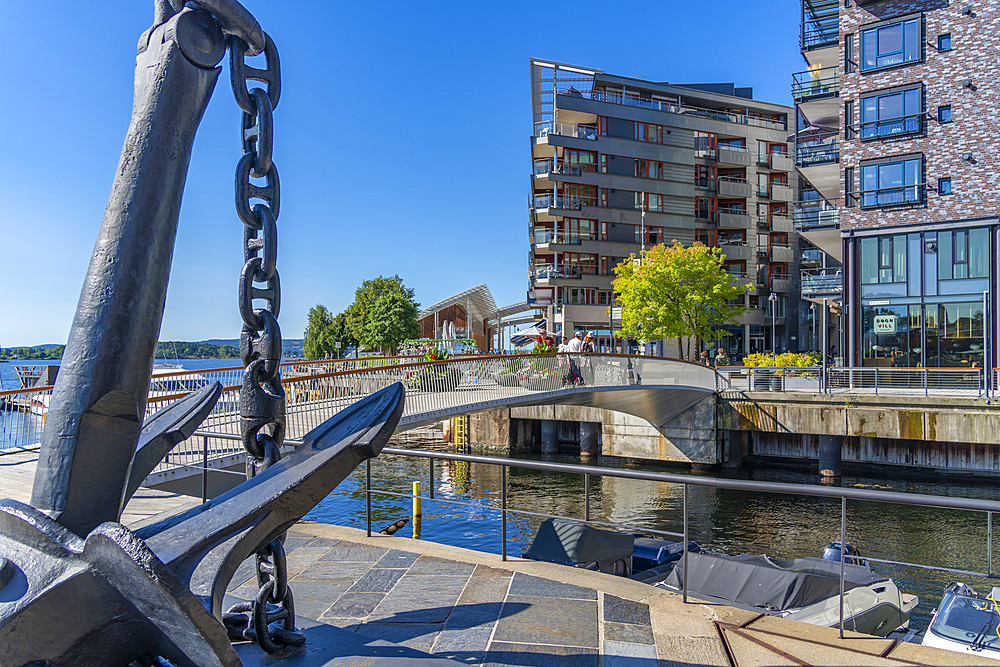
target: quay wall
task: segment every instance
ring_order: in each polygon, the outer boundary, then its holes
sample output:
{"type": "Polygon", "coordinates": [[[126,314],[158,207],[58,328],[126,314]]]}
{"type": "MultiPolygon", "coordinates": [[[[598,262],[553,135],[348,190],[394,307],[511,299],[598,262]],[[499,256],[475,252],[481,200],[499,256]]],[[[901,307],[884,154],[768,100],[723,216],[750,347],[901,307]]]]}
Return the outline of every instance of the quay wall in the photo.
{"type": "Polygon", "coordinates": [[[633,416],[604,409],[574,406],[538,406],[496,409],[470,415],[470,445],[475,452],[506,456],[536,455],[542,453],[542,423],[555,421],[559,452],[572,454],[581,453],[581,424],[594,425],[598,433],[598,454],[632,460],[654,461],[696,468],[738,467],[746,461],[769,461],[815,468],[819,457],[820,435],[841,438],[841,459],[844,465],[898,466],[935,473],[1000,474],[1000,403],[972,397],[923,397],[729,391],[702,401],[661,427],[633,416]]]}

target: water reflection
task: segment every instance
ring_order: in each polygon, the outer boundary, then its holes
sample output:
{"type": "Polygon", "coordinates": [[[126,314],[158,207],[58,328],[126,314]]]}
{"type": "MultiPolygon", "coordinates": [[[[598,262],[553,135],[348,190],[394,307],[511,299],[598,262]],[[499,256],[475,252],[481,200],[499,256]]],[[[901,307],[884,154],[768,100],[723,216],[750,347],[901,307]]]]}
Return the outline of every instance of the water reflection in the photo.
{"type": "MultiPolygon", "coordinates": [[[[688,491],[689,531],[692,540],[723,554],[764,553],[780,559],[822,555],[823,546],[840,537],[840,500],[755,493],[691,486],[688,491]]],[[[986,572],[986,514],[875,503],[848,501],[847,537],[865,556],[986,572]]],[[[498,554],[501,550],[499,467],[450,461],[435,463],[435,495],[437,499],[471,501],[479,505],[472,507],[429,501],[423,503],[422,539],[498,554]]],[[[627,479],[591,477],[590,515],[593,520],[678,533],[683,531],[683,498],[681,485],[627,479]]],[[[583,475],[508,469],[508,508],[583,519],[583,475]]],[[[310,520],[365,528],[364,473],[363,465],[307,516],[310,520]]],[[[945,587],[959,575],[877,564],[875,569],[897,580],[903,590],[919,595],[922,601],[914,617],[915,627],[925,626],[945,587]]],[[[992,487],[971,482],[920,482],[847,476],[844,485],[906,492],[993,499],[999,495],[992,487]]],[[[381,456],[372,463],[372,488],[409,495],[412,481],[420,480],[427,496],[428,462],[422,459],[381,456]]],[[[410,498],[372,495],[373,532],[410,515],[410,498]]],[[[542,518],[508,515],[508,554],[518,555],[527,549],[542,518]]],[[[814,484],[815,476],[796,472],[755,470],[747,474],[751,479],[814,484]]],[[[968,577],[962,581],[987,594],[993,585],[987,578],[968,577]]],[[[412,536],[409,525],[396,535],[404,539],[412,536]]],[[[568,463],[579,463],[575,457],[548,459],[568,463]]],[[[611,466],[615,462],[601,460],[600,465],[611,466]]]]}

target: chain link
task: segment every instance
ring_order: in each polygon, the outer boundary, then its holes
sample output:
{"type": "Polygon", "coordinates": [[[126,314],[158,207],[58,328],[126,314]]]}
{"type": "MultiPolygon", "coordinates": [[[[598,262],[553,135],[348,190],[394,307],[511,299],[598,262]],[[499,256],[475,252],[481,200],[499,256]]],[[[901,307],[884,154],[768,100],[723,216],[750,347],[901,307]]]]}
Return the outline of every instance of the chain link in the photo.
{"type": "MultiPolygon", "coordinates": [[[[277,170],[273,162],[273,111],[280,93],[280,69],[277,51],[270,37],[264,32],[266,69],[262,70],[246,65],[247,43],[232,35],[229,42],[231,80],[235,98],[242,111],[241,138],[243,154],[236,167],[235,193],[237,214],[244,225],[244,266],[240,275],[238,304],[243,323],[240,342],[241,360],[245,368],[240,396],[241,439],[248,454],[246,469],[249,480],[279,460],[285,432],[285,396],[280,377],[282,338],[277,319],[280,309],[280,280],[277,268],[277,220],[279,212],[280,188],[277,170]],[[247,88],[248,79],[264,82],[267,88],[247,88]],[[254,299],[265,301],[265,308],[253,308],[254,299]],[[254,184],[250,178],[264,178],[264,186],[254,184]],[[264,202],[251,204],[252,198],[264,202]]],[[[302,646],[305,635],[296,630],[293,598],[289,585],[282,534],[256,553],[256,573],[259,590],[255,600],[234,605],[222,617],[232,641],[252,640],[269,654],[289,645],[302,646]],[[269,627],[280,620],[281,626],[269,627]]]]}

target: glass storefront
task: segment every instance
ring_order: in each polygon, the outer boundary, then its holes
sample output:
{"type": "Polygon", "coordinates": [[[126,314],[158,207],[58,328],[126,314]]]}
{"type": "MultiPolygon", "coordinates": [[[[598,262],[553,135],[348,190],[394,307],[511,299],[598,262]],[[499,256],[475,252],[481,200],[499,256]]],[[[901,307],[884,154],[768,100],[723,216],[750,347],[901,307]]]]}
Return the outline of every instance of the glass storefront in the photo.
{"type": "Polygon", "coordinates": [[[868,367],[983,367],[983,305],[981,301],[956,303],[897,306],[865,306],[862,315],[862,365],[868,367]]]}

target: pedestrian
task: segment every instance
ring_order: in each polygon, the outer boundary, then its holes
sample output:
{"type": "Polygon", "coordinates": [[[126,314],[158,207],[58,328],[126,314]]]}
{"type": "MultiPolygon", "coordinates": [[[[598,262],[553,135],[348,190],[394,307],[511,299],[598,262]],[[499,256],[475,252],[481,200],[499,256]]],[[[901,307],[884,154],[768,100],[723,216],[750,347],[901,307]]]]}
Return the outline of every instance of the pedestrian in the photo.
{"type": "Polygon", "coordinates": [[[596,337],[595,332],[591,331],[585,335],[582,351],[592,353],[596,352],[595,337],[596,337]]]}
{"type": "Polygon", "coordinates": [[[703,364],[707,366],[711,366],[711,363],[708,352],[707,350],[703,350],[700,354],[698,361],[703,364]]]}
{"type": "Polygon", "coordinates": [[[583,335],[581,331],[575,332],[573,340],[569,341],[567,348],[567,351],[572,353],[581,352],[583,347],[583,335]]]}
{"type": "Polygon", "coordinates": [[[724,348],[720,347],[715,358],[715,367],[723,367],[730,366],[731,362],[729,357],[724,348]]]}
{"type": "Polygon", "coordinates": [[[568,337],[564,335],[560,344],[557,351],[561,353],[568,351],[569,345],[569,341],[568,337]]]}

